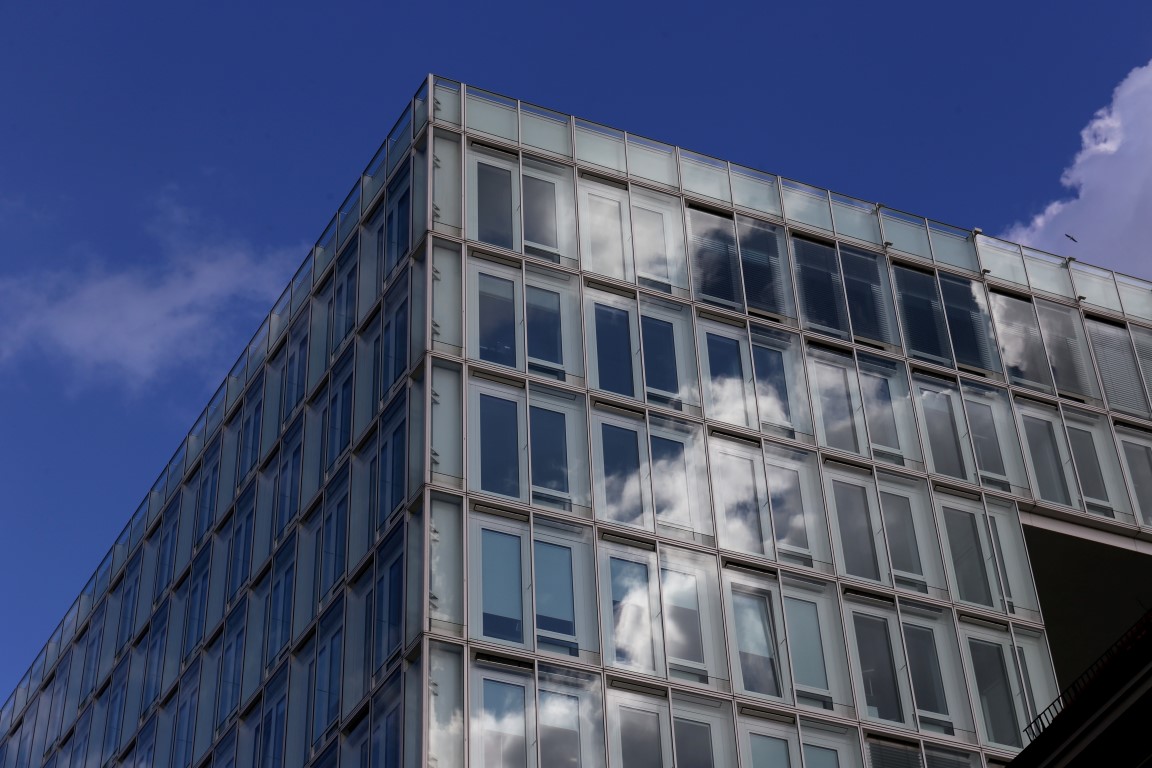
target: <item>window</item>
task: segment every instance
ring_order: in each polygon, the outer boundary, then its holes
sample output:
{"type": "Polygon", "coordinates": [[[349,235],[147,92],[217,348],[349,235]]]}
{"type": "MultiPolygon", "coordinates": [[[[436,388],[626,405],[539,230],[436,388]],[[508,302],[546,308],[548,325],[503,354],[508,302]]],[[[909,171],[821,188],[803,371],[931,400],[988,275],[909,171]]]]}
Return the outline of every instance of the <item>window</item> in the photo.
{"type": "Polygon", "coordinates": [[[1075,492],[1072,478],[1068,473],[1071,467],[1071,460],[1057,409],[1034,401],[1017,398],[1016,403],[1028,456],[1032,486],[1043,500],[1066,506],[1073,506],[1075,492]]]}
{"type": "Polygon", "coordinates": [[[1035,304],[1057,391],[1102,406],[1101,396],[1080,315],[1078,310],[1037,299],[1035,304]]]}
{"type": "Polygon", "coordinates": [[[531,580],[532,566],[529,559],[528,528],[524,522],[476,514],[472,516],[470,527],[474,555],[470,560],[471,580],[474,590],[480,593],[472,602],[471,616],[472,632],[474,637],[523,646],[530,642],[525,630],[525,622],[531,613],[531,580]]]}
{"type": "MultiPolygon", "coordinates": [[[[959,391],[954,381],[915,373],[913,377],[922,433],[925,437],[930,471],[972,482],[976,481],[974,464],[964,412],[959,391]]],[[[998,446],[984,446],[989,450],[996,450],[998,446]]],[[[999,468],[1003,474],[1002,459],[999,468]]]]}
{"type": "Polygon", "coordinates": [[[141,565],[143,553],[139,551],[127,565],[121,588],[120,614],[116,632],[115,650],[118,654],[132,637],[136,624],[136,616],[141,577],[141,565]]]}
{"type": "Polygon", "coordinates": [[[703,768],[722,768],[735,765],[735,746],[732,721],[731,707],[730,703],[684,694],[674,693],[672,697],[672,709],[676,765],[685,768],[696,766],[703,768]]]}
{"type": "Polygon", "coordinates": [[[179,523],[179,508],[178,503],[175,499],[162,514],[163,521],[156,545],[156,580],[154,585],[153,600],[159,598],[164,592],[171,581],[179,523]]]}
{"type": "Polygon", "coordinates": [[[751,331],[752,350],[760,424],[763,431],[806,442],[813,443],[812,423],[809,407],[800,339],[796,335],[753,325],[751,331]]]}
{"type": "Polygon", "coordinates": [[[383,367],[382,376],[386,391],[392,388],[408,369],[408,347],[409,339],[408,324],[407,279],[400,279],[389,291],[384,300],[384,316],[383,321],[381,363],[383,367]]]}
{"type": "Polygon", "coordinates": [[[406,169],[396,175],[388,187],[387,194],[385,230],[386,236],[384,275],[388,275],[407,253],[410,245],[411,221],[411,190],[408,173],[406,169]]]}
{"type": "Polygon", "coordinates": [[[966,649],[971,671],[973,689],[980,714],[984,741],[1016,748],[1022,746],[1021,734],[1022,730],[1021,713],[1016,703],[1020,696],[1019,688],[1009,674],[1010,642],[1007,636],[997,632],[969,629],[966,633],[966,649]]]}
{"type": "Polygon", "coordinates": [[[1022,616],[1034,621],[1040,620],[1038,599],[1035,590],[1018,511],[1014,502],[1007,501],[994,497],[986,497],[985,502],[988,524],[995,553],[996,564],[1002,579],[1003,593],[1003,609],[1010,613],[1022,616]]]}
{"type": "Polygon", "coordinates": [[[781,561],[826,570],[831,570],[832,557],[828,544],[827,526],[815,454],[768,443],[765,448],[768,495],[778,557],[781,561]]]}
{"type": "Polygon", "coordinates": [[[298,404],[302,401],[307,389],[308,351],[309,347],[308,336],[307,314],[305,313],[290,331],[286,357],[283,394],[284,398],[281,410],[281,416],[286,421],[298,404]]]}
{"type": "Polygon", "coordinates": [[[191,764],[193,757],[193,740],[199,692],[200,665],[196,662],[183,676],[180,683],[180,690],[175,703],[175,720],[171,760],[171,765],[177,768],[186,768],[191,764]]]}
{"type": "MultiPolygon", "coordinates": [[[[146,711],[156,698],[160,690],[167,631],[169,604],[166,600],[154,613],[148,637],[146,641],[144,679],[142,684],[141,705],[141,711],[146,711]]],[[[79,640],[75,648],[80,649],[79,640]]]]}
{"type": "Polygon", "coordinates": [[[982,285],[976,282],[945,273],[937,273],[953,349],[958,367],[967,367],[980,371],[999,374],[1002,370],[991,322],[986,294],[982,285]]]}
{"type": "Polygon", "coordinates": [[[755,384],[746,329],[700,320],[697,325],[702,366],[706,375],[704,379],[705,389],[706,411],[710,418],[742,426],[755,427],[757,423],[755,396],[755,384]]]}
{"type": "Polygon", "coordinates": [[[470,389],[469,433],[472,441],[469,456],[470,485],[472,489],[525,500],[522,478],[527,478],[527,421],[525,417],[525,390],[495,384],[481,379],[473,379],[470,389]]]}
{"type": "Polygon", "coordinates": [[[946,562],[953,587],[953,598],[959,601],[995,608],[998,604],[999,590],[994,559],[994,553],[990,543],[984,510],[979,504],[948,495],[938,494],[937,499],[941,521],[941,531],[947,555],[946,562]]]}
{"type": "Polygon", "coordinates": [[[993,291],[989,293],[990,304],[1000,346],[1000,352],[1010,383],[1054,394],[1051,373],[1044,351],[1043,341],[1031,301],[993,291]]]}
{"type": "Polygon", "coordinates": [[[472,357],[488,362],[519,369],[523,368],[523,314],[521,294],[521,271],[473,257],[469,262],[470,292],[473,298],[470,302],[470,316],[469,329],[472,357]]]}
{"type": "Polygon", "coordinates": [[[953,360],[943,308],[938,286],[933,274],[901,266],[896,264],[893,269],[901,314],[903,322],[905,346],[909,356],[952,367],[953,360]]]}
{"type": "Polygon", "coordinates": [[[319,594],[322,600],[344,575],[346,567],[346,555],[349,497],[346,481],[342,480],[337,486],[328,490],[325,500],[320,529],[319,594]]]}
{"type": "Polygon", "coordinates": [[[91,694],[96,683],[102,644],[107,604],[105,599],[93,613],[85,636],[76,642],[76,648],[84,646],[84,661],[81,671],[80,693],[79,700],[83,700],[91,694]]]}
{"type": "Polygon", "coordinates": [[[824,476],[833,526],[833,539],[839,555],[839,567],[842,574],[872,581],[888,583],[887,560],[875,489],[870,473],[826,463],[824,476]]]}
{"type": "Polygon", "coordinates": [[[607,704],[607,717],[610,765],[628,768],[672,768],[673,762],[669,708],[666,699],[618,690],[609,690],[607,704]]]}
{"type": "Polygon", "coordinates": [[[660,553],[661,592],[663,603],[664,636],[670,677],[706,684],[714,684],[727,679],[727,661],[724,651],[724,633],[718,608],[720,600],[715,558],[665,546],[660,553]]]}
{"type": "Polygon", "coordinates": [[[313,717],[311,742],[315,744],[321,740],[329,726],[337,721],[340,713],[340,699],[344,625],[343,604],[337,602],[320,620],[318,627],[315,659],[312,665],[312,707],[313,717]]]}
{"type": "Polygon", "coordinates": [[[651,473],[653,498],[657,524],[662,534],[702,543],[715,544],[707,473],[705,465],[703,432],[701,426],[649,414],[649,441],[651,452],[652,469],[651,473]]]}
{"type": "MultiPolygon", "coordinates": [[[[215,518],[219,488],[219,464],[220,444],[218,440],[206,452],[201,471],[197,477],[199,481],[193,528],[193,542],[199,542],[210,529],[215,518]]],[[[251,442],[260,432],[258,422],[256,428],[241,429],[241,438],[247,435],[251,442]]],[[[242,476],[248,473],[246,469],[238,474],[242,476]]],[[[190,482],[189,487],[193,487],[194,483],[190,482]]]]}
{"type": "Polygon", "coordinates": [[[817,438],[821,445],[857,454],[865,453],[864,439],[865,431],[855,364],[851,355],[809,346],[808,357],[808,370],[813,390],[817,438]]]}
{"type": "Polygon", "coordinates": [[[746,552],[771,558],[775,557],[770,517],[769,496],[765,478],[763,455],[759,447],[731,440],[714,439],[710,441],[711,467],[719,545],[723,548],[746,552]]]}
{"type": "Polygon", "coordinates": [[[907,372],[902,363],[860,353],[857,358],[860,382],[860,390],[873,456],[879,461],[917,469],[922,468],[921,454],[909,390],[907,372]]]}
{"type": "Polygon", "coordinates": [[[861,767],[859,738],[855,729],[850,730],[823,723],[801,719],[800,724],[803,742],[802,747],[805,768],[857,768],[861,767]]]}
{"type": "Polygon", "coordinates": [[[640,390],[640,345],[635,300],[588,288],[585,292],[585,321],[589,366],[590,387],[631,398],[637,397],[640,390]]]}
{"type": "Polygon", "coordinates": [[[878,605],[849,602],[846,607],[850,616],[849,625],[856,657],[854,672],[861,699],[864,703],[865,716],[872,719],[908,725],[908,685],[904,672],[906,668],[899,642],[899,632],[895,611],[878,605]]]}
{"type": "MultiPolygon", "coordinates": [[[[129,666],[129,658],[124,658],[114,671],[107,696],[107,716],[100,760],[101,765],[105,763],[116,754],[121,738],[121,733],[124,722],[129,666]]],[[[31,733],[31,720],[28,720],[25,733],[31,733]]],[[[43,724],[38,724],[37,732],[42,733],[44,729],[43,724]]],[[[43,707],[39,716],[43,717],[43,707]]],[[[35,754],[30,755],[35,759],[35,754]]],[[[136,724],[132,723],[130,728],[136,724]]],[[[34,759],[34,763],[39,761],[34,759]]]]}
{"type": "Polygon", "coordinates": [[[472,684],[473,710],[471,729],[471,765],[486,768],[528,768],[536,765],[536,749],[531,736],[535,726],[534,686],[531,676],[505,668],[478,664],[474,667],[472,684]]]}
{"type": "Polygon", "coordinates": [[[200,553],[193,564],[189,582],[183,643],[184,657],[186,660],[203,637],[205,626],[211,559],[211,547],[206,547],[200,553]]]}
{"type": "Polygon", "coordinates": [[[596,660],[598,647],[592,554],[591,531],[583,527],[539,517],[534,520],[533,563],[535,578],[535,602],[536,642],[538,651],[596,660]]]}
{"type": "Polygon", "coordinates": [[[1071,408],[1064,408],[1064,414],[1069,443],[1086,511],[1090,513],[1110,517],[1118,517],[1128,522],[1132,521],[1131,510],[1111,430],[1106,417],[1071,408]]]}
{"type": "Polygon", "coordinates": [[[879,500],[895,585],[900,588],[941,597],[947,597],[946,581],[927,487],[924,481],[888,473],[878,473],[879,500]]]}
{"type": "Polygon", "coordinates": [[[383,527],[395,509],[402,504],[407,497],[406,486],[407,433],[406,428],[407,403],[405,396],[400,395],[387,408],[382,419],[379,456],[377,466],[378,510],[377,527],[383,527]]]}
{"type": "Polygon", "coordinates": [[[268,684],[264,692],[262,717],[258,729],[258,743],[257,748],[260,759],[256,763],[261,768],[284,768],[285,762],[284,754],[287,723],[287,666],[268,684]]]}
{"type": "Polygon", "coordinates": [[[687,211],[688,233],[688,244],[694,279],[694,299],[737,309],[743,311],[741,275],[733,219],[689,207],[687,211]]]}
{"type": "Polygon", "coordinates": [[[402,638],[404,607],[404,571],[403,528],[398,528],[387,538],[378,551],[376,559],[375,592],[375,637],[374,644],[375,670],[383,667],[400,647],[402,638]]]}
{"type": "Polygon", "coordinates": [[[289,429],[283,440],[280,453],[273,532],[274,537],[279,536],[299,511],[303,452],[302,433],[302,418],[289,429]]]}
{"type": "Polygon", "coordinates": [[[772,576],[729,567],[723,570],[725,604],[728,616],[728,640],[733,662],[734,684],[738,692],[777,699],[791,700],[790,674],[784,636],[781,598],[778,583],[772,576]]]}
{"type": "Polygon", "coordinates": [[[1141,378],[1131,339],[1125,326],[1111,324],[1092,318],[1086,318],[1085,322],[1110,408],[1148,419],[1152,413],[1149,409],[1148,400],[1141,382],[1141,378]]]}
{"type": "Polygon", "coordinates": [[[744,216],[737,216],[736,220],[746,301],[749,309],[766,313],[776,319],[795,325],[796,310],[792,292],[792,277],[786,249],[784,228],[744,216]]]}
{"type": "Polygon", "coordinates": [[[969,715],[952,615],[939,607],[902,601],[900,607],[901,620],[918,726],[923,731],[954,735],[974,732],[974,725],[969,715]]]}
{"type": "Polygon", "coordinates": [[[1004,390],[963,380],[961,386],[981,483],[986,487],[1030,497],[1028,478],[1024,465],[1013,412],[1009,403],[1008,393],[1004,390]]]}
{"type": "MultiPolygon", "coordinates": [[[[371,740],[372,759],[371,768],[401,768],[401,755],[403,732],[403,701],[400,674],[396,673],[391,676],[375,699],[373,706],[373,715],[374,719],[371,740]]],[[[364,766],[364,761],[357,764],[364,766]]]]}
{"type": "Polygon", "coordinates": [[[293,600],[294,595],[296,542],[294,538],[286,542],[276,553],[273,564],[271,588],[268,603],[267,637],[268,642],[265,662],[269,664],[275,660],[290,638],[291,633],[293,600]]]}
{"type": "Polygon", "coordinates": [[[698,414],[700,401],[696,362],[696,352],[692,332],[691,310],[689,306],[644,296],[641,300],[641,325],[644,352],[643,356],[645,389],[648,402],[676,410],[698,414]]]}
{"type": "Polygon", "coordinates": [[[352,435],[353,389],[354,383],[353,356],[350,351],[341,363],[337,365],[333,373],[329,393],[330,398],[328,425],[326,466],[329,470],[350,444],[352,435]]]}
{"type": "Polygon", "coordinates": [[[539,726],[539,745],[542,766],[570,766],[581,768],[602,768],[604,764],[604,739],[603,706],[598,676],[542,664],[538,668],[539,726]]]}
{"type": "Polygon", "coordinates": [[[840,246],[840,260],[843,271],[845,290],[853,334],[858,338],[894,347],[899,347],[892,293],[887,267],[887,260],[884,256],[845,246],[840,246]]]}
{"type": "Polygon", "coordinates": [[[564,381],[567,376],[580,377],[584,376],[582,344],[576,278],[529,265],[526,269],[525,282],[528,369],[531,373],[564,381]]]}
{"type": "Polygon", "coordinates": [[[587,466],[587,441],[584,397],[570,392],[533,385],[529,397],[530,449],[532,487],[532,503],[573,512],[590,506],[587,466]]]}
{"type": "Polygon", "coordinates": [[[649,288],[682,295],[687,293],[688,281],[685,257],[685,243],[682,208],[679,199],[634,186],[631,190],[631,206],[634,253],[639,284],[649,288]]]}
{"type": "Polygon", "coordinates": [[[520,218],[513,201],[520,199],[519,182],[520,174],[518,156],[473,144],[469,147],[468,160],[467,197],[469,201],[468,210],[468,229],[472,237],[479,241],[510,250],[520,250],[520,218]]]}
{"type": "Polygon", "coordinates": [[[328,324],[330,336],[329,349],[335,350],[354,327],[356,320],[358,239],[354,237],[338,258],[334,283],[329,306],[329,319],[328,324]]]}
{"type": "Polygon", "coordinates": [[[626,525],[653,530],[651,493],[647,430],[642,416],[621,410],[592,409],[593,472],[595,479],[595,503],[598,518],[626,525]]]}
{"type": "Polygon", "coordinates": [[[524,156],[522,164],[524,236],[524,252],[558,263],[562,258],[571,259],[576,258],[574,215],[575,207],[572,188],[572,171],[566,167],[524,156]]]}
{"type": "Polygon", "coordinates": [[[247,605],[242,603],[227,618],[225,627],[217,691],[216,714],[215,724],[217,728],[223,725],[236,709],[240,700],[244,653],[247,605]]]}
{"type": "Polygon", "coordinates": [[[844,639],[833,585],[817,581],[786,576],[783,580],[783,600],[796,700],[799,705],[819,709],[840,711],[850,715],[853,711],[847,663],[844,653],[844,639]]]}
{"type": "Polygon", "coordinates": [[[583,175],[579,180],[578,186],[582,260],[582,266],[585,270],[630,282],[635,280],[632,259],[632,242],[627,189],[583,175]]]}
{"type": "Polygon", "coordinates": [[[643,550],[601,542],[597,549],[600,562],[600,601],[604,643],[604,661],[606,665],[619,667],[664,677],[663,641],[660,629],[658,585],[655,554],[643,550]]]}
{"type": "Polygon", "coordinates": [[[800,768],[801,764],[799,739],[794,724],[783,725],[772,720],[749,717],[738,722],[740,749],[743,755],[741,764],[754,768],[800,768]]]}
{"type": "Polygon", "coordinates": [[[1152,434],[1135,429],[1118,427],[1116,431],[1120,441],[1124,466],[1136,505],[1145,524],[1152,524],[1152,434]]]}
{"type": "Polygon", "coordinates": [[[840,269],[835,246],[794,236],[791,238],[795,262],[798,293],[802,325],[806,329],[847,339],[849,332],[848,318],[840,269]]]}

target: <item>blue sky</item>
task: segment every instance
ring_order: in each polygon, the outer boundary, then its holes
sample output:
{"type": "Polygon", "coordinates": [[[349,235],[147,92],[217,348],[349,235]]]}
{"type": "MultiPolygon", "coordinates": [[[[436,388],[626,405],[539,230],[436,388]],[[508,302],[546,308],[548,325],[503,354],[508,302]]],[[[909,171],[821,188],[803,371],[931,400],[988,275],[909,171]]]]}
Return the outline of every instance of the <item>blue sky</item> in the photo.
{"type": "Polygon", "coordinates": [[[1012,232],[1045,249],[1152,278],[1152,5],[1135,1],[1092,6],[1059,2],[715,3],[438,3],[40,3],[0,0],[0,484],[0,698],[6,697],[70,604],[375,150],[421,77],[430,71],[672,143],[987,233],[1012,232]]]}

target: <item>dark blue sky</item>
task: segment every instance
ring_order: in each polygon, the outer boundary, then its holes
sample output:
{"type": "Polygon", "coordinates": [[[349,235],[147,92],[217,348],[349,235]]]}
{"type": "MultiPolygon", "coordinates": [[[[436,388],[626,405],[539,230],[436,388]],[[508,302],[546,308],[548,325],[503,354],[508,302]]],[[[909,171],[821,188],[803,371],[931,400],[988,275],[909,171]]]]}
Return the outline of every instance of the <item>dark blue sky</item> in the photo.
{"type": "MultiPolygon", "coordinates": [[[[0,482],[0,698],[6,697],[74,598],[375,150],[424,73],[431,71],[597,121],[958,225],[999,233],[1073,194],[1059,182],[1081,147],[1081,132],[1129,73],[1152,59],[1152,5],[1145,3],[966,2],[663,4],[614,2],[473,4],[375,3],[40,3],[0,0],[0,482]]],[[[1128,188],[1112,176],[1119,165],[1152,179],[1152,155],[1134,137],[1152,134],[1152,88],[1135,76],[1111,117],[1094,125],[1105,134],[1084,166],[1083,192],[1128,188]],[[1128,137],[1131,157],[1113,152],[1121,134],[1128,137]]],[[[1085,244],[1079,258],[1152,278],[1147,255],[1134,235],[1129,246],[1085,244]]],[[[1062,213],[1092,222],[1101,208],[1138,222],[1148,196],[1126,195],[1062,213]]]]}

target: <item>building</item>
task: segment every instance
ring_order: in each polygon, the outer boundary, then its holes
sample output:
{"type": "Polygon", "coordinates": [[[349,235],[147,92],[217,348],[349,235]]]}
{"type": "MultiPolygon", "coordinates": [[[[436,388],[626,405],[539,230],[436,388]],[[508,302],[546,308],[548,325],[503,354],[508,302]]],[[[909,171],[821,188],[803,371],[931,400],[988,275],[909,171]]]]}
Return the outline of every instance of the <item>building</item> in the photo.
{"type": "Polygon", "coordinates": [[[1140,614],[1152,532],[1152,284],[676,148],[431,76],[421,87],[259,330],[0,714],[0,768],[396,766],[775,767],[1005,766],[1027,743],[1026,726],[1140,614]]]}

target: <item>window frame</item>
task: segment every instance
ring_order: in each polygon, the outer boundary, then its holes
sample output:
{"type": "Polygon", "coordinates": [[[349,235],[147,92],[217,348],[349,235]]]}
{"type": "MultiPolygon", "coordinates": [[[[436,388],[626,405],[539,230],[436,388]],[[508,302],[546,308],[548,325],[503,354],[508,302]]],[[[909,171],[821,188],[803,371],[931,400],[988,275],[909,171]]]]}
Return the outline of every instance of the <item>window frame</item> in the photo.
{"type": "Polygon", "coordinates": [[[526,357],[525,340],[525,302],[522,270],[508,265],[473,255],[468,258],[468,274],[467,279],[468,299],[466,303],[468,308],[467,339],[468,358],[489,365],[523,371],[526,357]],[[480,296],[480,283],[481,275],[512,283],[513,289],[512,299],[514,324],[512,330],[514,349],[515,365],[511,366],[482,357],[481,339],[480,296]]]}
{"type": "Polygon", "coordinates": [[[589,413],[589,437],[592,449],[593,505],[597,519],[606,522],[650,531],[654,530],[654,512],[651,485],[650,439],[647,422],[643,415],[621,410],[592,407],[589,413]],[[608,513],[613,507],[607,496],[608,475],[606,471],[603,441],[603,425],[635,432],[639,467],[638,489],[641,509],[639,522],[628,522],[608,513]]]}
{"type": "Polygon", "coordinates": [[[533,583],[533,569],[530,527],[527,522],[474,512],[468,514],[469,547],[468,570],[470,585],[469,615],[470,635],[475,640],[531,650],[535,645],[531,630],[534,626],[533,583]],[[484,578],[483,531],[491,531],[502,535],[515,537],[519,540],[521,592],[520,598],[521,612],[521,642],[485,635],[483,621],[484,610],[483,593],[484,578]]]}
{"type": "Polygon", "coordinates": [[[468,384],[468,432],[472,446],[468,451],[469,489],[474,492],[493,495],[526,503],[528,499],[527,489],[530,485],[527,454],[528,440],[528,431],[526,414],[527,394],[524,389],[473,376],[468,384]],[[481,456],[479,447],[484,443],[481,430],[480,395],[484,395],[514,403],[517,415],[518,496],[511,496],[482,488],[481,456]]]}
{"type": "Polygon", "coordinates": [[[626,297],[613,293],[586,288],[583,293],[585,324],[585,338],[588,366],[588,387],[615,396],[639,400],[644,389],[643,374],[643,363],[641,351],[638,304],[635,296],[631,295],[626,297]],[[597,325],[595,319],[595,309],[597,305],[627,312],[629,327],[629,335],[632,375],[632,395],[625,394],[604,388],[601,384],[599,348],[597,337],[597,325]]]}
{"type": "Polygon", "coordinates": [[[468,203],[466,209],[466,231],[469,238],[497,248],[515,251],[520,251],[522,246],[521,229],[521,171],[519,154],[500,150],[475,142],[468,142],[466,153],[466,182],[465,195],[468,203]],[[479,166],[482,164],[507,171],[510,179],[510,206],[509,215],[511,227],[511,244],[491,243],[481,238],[478,203],[479,197],[479,166]]]}

